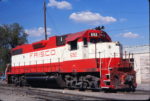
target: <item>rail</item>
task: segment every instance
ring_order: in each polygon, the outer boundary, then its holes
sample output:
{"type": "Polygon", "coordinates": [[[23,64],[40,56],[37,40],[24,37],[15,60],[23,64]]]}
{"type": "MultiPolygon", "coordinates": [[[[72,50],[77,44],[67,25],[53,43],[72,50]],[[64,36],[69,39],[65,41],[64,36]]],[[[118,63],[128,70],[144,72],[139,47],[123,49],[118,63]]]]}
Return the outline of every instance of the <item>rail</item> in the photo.
{"type": "Polygon", "coordinates": [[[83,92],[76,90],[61,89],[57,89],[41,88],[24,87],[23,88],[21,87],[16,87],[12,85],[3,84],[3,86],[1,83],[0,87],[1,91],[4,91],[1,93],[8,92],[6,93],[10,92],[12,95],[12,92],[19,92],[21,94],[22,94],[21,92],[25,92],[26,95],[32,95],[36,96],[35,95],[39,96],[39,98],[46,98],[43,100],[51,100],[56,98],[58,100],[95,100],[93,99],[98,100],[148,100],[149,98],[149,94],[150,92],[148,91],[142,91],[128,92],[124,92],[118,91],[117,93],[113,93],[109,92],[110,93],[104,93],[103,91],[99,92],[92,92],[88,90],[87,90],[83,92]]]}

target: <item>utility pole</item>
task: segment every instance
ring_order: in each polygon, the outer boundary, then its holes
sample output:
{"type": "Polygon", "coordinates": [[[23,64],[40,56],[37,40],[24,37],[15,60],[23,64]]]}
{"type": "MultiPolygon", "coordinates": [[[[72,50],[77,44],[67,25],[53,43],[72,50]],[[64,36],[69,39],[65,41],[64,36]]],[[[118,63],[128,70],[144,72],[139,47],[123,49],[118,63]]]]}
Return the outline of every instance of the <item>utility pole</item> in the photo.
{"type": "Polygon", "coordinates": [[[46,2],[44,0],[44,6],[43,4],[44,8],[44,24],[45,36],[45,40],[47,40],[47,33],[46,20],[46,2]]]}

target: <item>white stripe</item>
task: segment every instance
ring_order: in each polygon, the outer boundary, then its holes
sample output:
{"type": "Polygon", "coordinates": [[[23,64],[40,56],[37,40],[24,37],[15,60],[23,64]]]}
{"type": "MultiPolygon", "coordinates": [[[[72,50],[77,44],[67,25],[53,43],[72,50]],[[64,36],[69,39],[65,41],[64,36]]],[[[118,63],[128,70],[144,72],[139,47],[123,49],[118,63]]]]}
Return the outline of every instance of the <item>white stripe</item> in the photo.
{"type": "MultiPolygon", "coordinates": [[[[38,51],[27,53],[19,55],[16,55],[12,56],[12,66],[20,66],[29,65],[33,65],[37,63],[37,64],[50,63],[51,60],[51,63],[67,61],[75,60],[88,59],[95,58],[95,45],[91,43],[88,43],[88,47],[84,47],[83,44],[83,42],[78,42],[78,48],[79,49],[70,51],[70,45],[66,44],[66,45],[62,47],[54,48],[38,51]]],[[[120,57],[120,50],[118,46],[116,46],[114,42],[107,42],[105,43],[97,43],[97,58],[107,58],[114,57],[113,53],[117,53],[116,57],[120,57]],[[100,51],[100,55],[99,53],[100,51]]]]}

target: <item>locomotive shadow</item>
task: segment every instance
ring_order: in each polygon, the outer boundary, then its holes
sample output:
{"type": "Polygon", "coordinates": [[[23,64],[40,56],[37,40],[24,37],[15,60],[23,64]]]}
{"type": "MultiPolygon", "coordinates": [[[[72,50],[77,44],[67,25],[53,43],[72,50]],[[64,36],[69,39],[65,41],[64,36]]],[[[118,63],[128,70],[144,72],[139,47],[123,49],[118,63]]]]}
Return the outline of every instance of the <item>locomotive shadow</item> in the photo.
{"type": "Polygon", "coordinates": [[[61,87],[60,86],[57,82],[56,80],[51,80],[50,82],[48,81],[35,81],[29,82],[29,84],[31,87],[38,88],[44,88],[57,89],[64,89],[61,87]]]}

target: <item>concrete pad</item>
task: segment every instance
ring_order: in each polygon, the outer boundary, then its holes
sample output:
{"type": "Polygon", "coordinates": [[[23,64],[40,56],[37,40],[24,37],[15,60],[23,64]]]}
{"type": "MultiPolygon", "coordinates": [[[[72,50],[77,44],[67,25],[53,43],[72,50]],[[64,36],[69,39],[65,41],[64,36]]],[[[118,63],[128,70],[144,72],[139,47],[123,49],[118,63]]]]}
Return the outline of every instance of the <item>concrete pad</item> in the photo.
{"type": "Polygon", "coordinates": [[[150,84],[138,84],[136,90],[149,91],[150,91],[150,84]]]}

